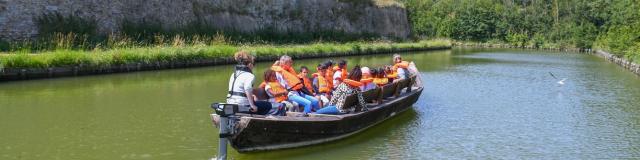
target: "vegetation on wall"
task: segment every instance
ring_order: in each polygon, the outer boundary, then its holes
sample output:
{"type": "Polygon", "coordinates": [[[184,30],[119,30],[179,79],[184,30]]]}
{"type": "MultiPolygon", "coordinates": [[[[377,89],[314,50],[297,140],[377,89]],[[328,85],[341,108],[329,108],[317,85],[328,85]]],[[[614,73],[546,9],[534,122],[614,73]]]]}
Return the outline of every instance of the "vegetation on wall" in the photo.
{"type": "Polygon", "coordinates": [[[138,21],[124,20],[121,24],[120,29],[120,33],[107,35],[98,33],[95,20],[82,18],[77,16],[69,15],[63,15],[59,13],[46,13],[34,19],[39,29],[39,35],[34,40],[13,42],[9,43],[4,41],[0,41],[0,51],[6,51],[10,52],[19,51],[36,52],[65,49],[89,50],[96,49],[107,49],[119,47],[139,47],[163,45],[169,42],[168,40],[178,37],[186,41],[209,41],[209,39],[218,39],[223,37],[225,42],[231,44],[296,44],[322,42],[334,42],[371,41],[381,39],[382,36],[372,33],[347,33],[343,31],[331,30],[321,30],[305,32],[286,31],[288,32],[278,31],[274,26],[267,26],[252,32],[242,32],[231,29],[222,29],[214,27],[212,23],[202,20],[197,20],[186,25],[172,28],[164,26],[153,20],[146,20],[138,21]]]}

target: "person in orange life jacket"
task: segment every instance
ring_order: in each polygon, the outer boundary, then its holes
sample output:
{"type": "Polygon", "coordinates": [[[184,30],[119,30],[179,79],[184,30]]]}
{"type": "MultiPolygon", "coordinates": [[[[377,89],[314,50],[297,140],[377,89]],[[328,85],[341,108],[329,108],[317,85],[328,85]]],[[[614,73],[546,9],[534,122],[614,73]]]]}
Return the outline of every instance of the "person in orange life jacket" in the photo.
{"type": "Polygon", "coordinates": [[[288,91],[277,81],[276,72],[270,69],[267,69],[264,74],[264,82],[259,86],[264,89],[267,94],[270,98],[268,101],[275,104],[281,104],[285,106],[288,110],[293,112],[300,111],[298,105],[289,101],[288,100],[288,91]]]}
{"type": "Polygon", "coordinates": [[[371,73],[371,70],[367,67],[361,67],[362,77],[360,81],[363,85],[360,87],[363,92],[376,88],[376,86],[373,82],[373,77],[371,73]]]}
{"type": "Polygon", "coordinates": [[[318,99],[310,95],[305,94],[301,90],[304,86],[302,81],[297,77],[297,73],[292,68],[293,62],[290,56],[285,55],[281,56],[280,60],[276,62],[272,68],[277,72],[276,76],[280,84],[286,88],[289,92],[288,96],[289,100],[295,102],[305,108],[304,109],[302,116],[307,116],[307,114],[312,112],[312,110],[316,110],[320,109],[318,99]]]}
{"type": "MultiPolygon", "coordinates": [[[[328,86],[332,89],[334,88],[333,79],[334,72],[333,69],[334,62],[331,60],[329,60],[325,62],[324,65],[327,69],[324,70],[326,70],[325,79],[329,80],[328,81],[328,86]]],[[[331,94],[330,92],[329,94],[331,94]]]]}
{"type": "Polygon", "coordinates": [[[356,65],[347,78],[343,80],[343,83],[339,84],[337,88],[335,89],[331,100],[328,105],[321,109],[316,112],[318,114],[345,114],[351,112],[367,111],[366,104],[360,90],[361,83],[360,82],[362,75],[360,67],[356,65]],[[345,106],[344,103],[347,96],[353,94],[357,94],[358,102],[356,106],[345,106]]]}
{"type": "Polygon", "coordinates": [[[272,107],[270,102],[264,101],[257,101],[254,99],[252,86],[255,79],[255,77],[252,72],[254,65],[254,57],[245,51],[240,51],[236,53],[235,52],[234,57],[235,61],[238,62],[233,73],[230,77],[227,98],[225,103],[235,104],[239,104],[239,111],[243,113],[257,114],[264,115],[268,114],[272,107]]]}
{"type": "Polygon", "coordinates": [[[312,96],[315,96],[315,92],[312,85],[312,81],[310,80],[308,76],[309,74],[309,69],[305,66],[301,66],[300,70],[300,74],[299,72],[298,76],[302,81],[305,88],[310,92],[312,96]]]}
{"type": "Polygon", "coordinates": [[[313,79],[313,87],[316,94],[316,97],[320,97],[318,98],[322,103],[321,107],[328,103],[331,96],[332,89],[329,85],[330,81],[322,75],[326,75],[327,70],[328,70],[326,65],[324,64],[319,64],[316,69],[317,69],[317,72],[312,75],[313,79]]]}
{"type": "Polygon", "coordinates": [[[394,82],[395,79],[397,79],[397,73],[393,71],[393,70],[392,66],[386,65],[385,67],[384,65],[384,70],[385,76],[388,80],[388,82],[394,82]]]}
{"type": "Polygon", "coordinates": [[[333,84],[334,90],[345,78],[346,80],[347,73],[346,66],[347,68],[347,63],[345,60],[341,60],[338,62],[338,66],[337,66],[333,68],[334,72],[332,80],[333,80],[333,84]]]}
{"type": "Polygon", "coordinates": [[[392,68],[392,70],[396,73],[397,77],[397,80],[400,80],[405,79],[409,77],[409,72],[407,69],[408,65],[409,67],[409,62],[405,61],[402,61],[402,57],[398,54],[394,54],[393,56],[393,60],[394,64],[392,68]]]}
{"type": "Polygon", "coordinates": [[[381,87],[387,84],[388,84],[388,78],[385,77],[385,72],[383,68],[377,68],[379,69],[374,69],[373,76],[374,74],[374,78],[373,83],[377,85],[379,87],[381,87]]]}
{"type": "Polygon", "coordinates": [[[322,98],[318,93],[313,84],[313,80],[309,78],[309,69],[305,66],[301,66],[299,76],[304,83],[303,83],[305,87],[317,100],[318,98],[319,103],[318,105],[320,109],[321,107],[322,109],[323,103],[322,98]]]}

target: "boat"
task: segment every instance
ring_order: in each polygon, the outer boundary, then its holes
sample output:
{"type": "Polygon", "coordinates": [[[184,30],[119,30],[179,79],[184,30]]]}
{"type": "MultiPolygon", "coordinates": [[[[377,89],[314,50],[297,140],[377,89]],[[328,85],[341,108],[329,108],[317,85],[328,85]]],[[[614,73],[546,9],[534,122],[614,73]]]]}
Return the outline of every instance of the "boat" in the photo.
{"type": "MultiPolygon", "coordinates": [[[[241,153],[246,152],[273,150],[306,146],[328,142],[344,138],[355,134],[365,130],[394,116],[409,109],[419,98],[423,90],[423,86],[415,86],[416,76],[393,83],[363,93],[367,105],[368,111],[349,114],[337,115],[311,114],[307,117],[299,117],[297,112],[287,112],[287,116],[268,116],[245,114],[238,114],[235,121],[231,122],[234,126],[230,137],[228,138],[231,146],[241,153]]],[[[353,105],[357,104],[357,99],[356,95],[349,95],[345,101],[345,105],[353,105]]],[[[218,115],[212,114],[211,116],[214,124],[217,125],[220,119],[218,115]]],[[[261,97],[264,93],[258,90],[254,90],[254,94],[258,96],[259,100],[267,97],[261,97]]]]}

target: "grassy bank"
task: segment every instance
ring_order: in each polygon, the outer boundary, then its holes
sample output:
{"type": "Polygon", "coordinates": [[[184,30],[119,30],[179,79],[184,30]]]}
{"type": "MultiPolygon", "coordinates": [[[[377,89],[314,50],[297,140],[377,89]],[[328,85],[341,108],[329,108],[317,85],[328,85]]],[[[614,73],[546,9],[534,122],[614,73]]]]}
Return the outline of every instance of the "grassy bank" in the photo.
{"type": "Polygon", "coordinates": [[[364,54],[371,52],[390,52],[406,50],[414,50],[436,48],[451,47],[451,42],[447,40],[426,40],[426,41],[402,43],[372,42],[326,43],[321,42],[308,44],[284,45],[270,45],[266,44],[256,45],[248,45],[193,43],[189,44],[178,42],[169,43],[165,45],[138,47],[127,47],[107,49],[82,50],[66,49],[60,49],[49,51],[43,51],[34,53],[30,51],[19,51],[0,53],[0,65],[6,69],[19,68],[43,68],[58,67],[81,66],[91,68],[107,67],[117,65],[142,63],[143,64],[174,62],[189,62],[203,60],[227,59],[239,50],[248,50],[255,54],[259,59],[262,57],[271,57],[283,55],[288,55],[301,58],[306,56],[315,57],[331,53],[331,55],[341,55],[364,54]]]}

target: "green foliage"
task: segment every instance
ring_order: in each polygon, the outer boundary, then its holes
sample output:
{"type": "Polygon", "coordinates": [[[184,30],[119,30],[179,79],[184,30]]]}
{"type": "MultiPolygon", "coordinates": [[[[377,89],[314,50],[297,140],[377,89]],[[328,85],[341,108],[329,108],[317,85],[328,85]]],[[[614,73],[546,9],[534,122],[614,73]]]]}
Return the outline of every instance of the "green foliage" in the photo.
{"type": "Polygon", "coordinates": [[[638,55],[638,43],[640,43],[640,30],[640,26],[634,25],[627,25],[623,26],[619,26],[611,27],[605,34],[600,36],[598,40],[598,44],[597,45],[601,48],[608,50],[619,56],[634,57],[638,55]]]}
{"type": "Polygon", "coordinates": [[[2,39],[0,39],[0,52],[5,51],[9,51],[11,47],[11,44],[9,42],[2,39]]]}
{"type": "Polygon", "coordinates": [[[507,34],[506,38],[505,38],[507,42],[511,45],[518,47],[525,47],[525,45],[528,39],[527,35],[523,33],[511,33],[507,34]]]}
{"type": "Polygon", "coordinates": [[[538,33],[537,33],[532,37],[531,42],[532,44],[531,45],[535,48],[539,48],[543,47],[546,41],[545,37],[542,34],[538,33]]]}
{"type": "Polygon", "coordinates": [[[38,17],[34,20],[39,30],[40,35],[52,35],[56,33],[62,33],[64,34],[73,33],[81,35],[95,35],[97,27],[95,20],[89,19],[84,19],[77,16],[69,15],[64,15],[55,11],[54,13],[46,13],[38,17]]]}
{"type": "Polygon", "coordinates": [[[493,0],[402,0],[408,10],[410,20],[416,37],[441,37],[452,38],[456,40],[483,42],[499,40],[517,46],[531,45],[532,47],[577,48],[591,48],[595,45],[600,48],[609,49],[616,54],[621,56],[634,57],[637,53],[633,47],[640,31],[640,3],[636,0],[619,0],[615,1],[601,0],[540,0],[536,1],[524,0],[513,0],[509,1],[493,0]],[[522,42],[523,37],[528,42],[522,42]]]}
{"type": "MultiPolygon", "coordinates": [[[[144,64],[152,64],[156,62],[189,62],[197,60],[216,59],[232,57],[233,54],[239,50],[247,50],[254,53],[259,57],[268,56],[293,55],[347,55],[355,53],[362,53],[376,51],[395,51],[398,49],[422,49],[427,48],[450,47],[452,42],[446,40],[430,40],[410,43],[357,42],[341,43],[316,43],[300,45],[250,45],[246,46],[219,44],[214,45],[192,44],[187,44],[168,46],[161,45],[149,47],[117,48],[106,50],[97,49],[89,51],[77,50],[59,50],[42,52],[37,54],[32,54],[28,52],[14,52],[6,54],[0,54],[0,64],[7,68],[42,68],[53,67],[74,66],[81,65],[91,67],[105,67],[113,65],[143,63],[144,64]]],[[[174,37],[174,41],[181,41],[174,37]]]]}

